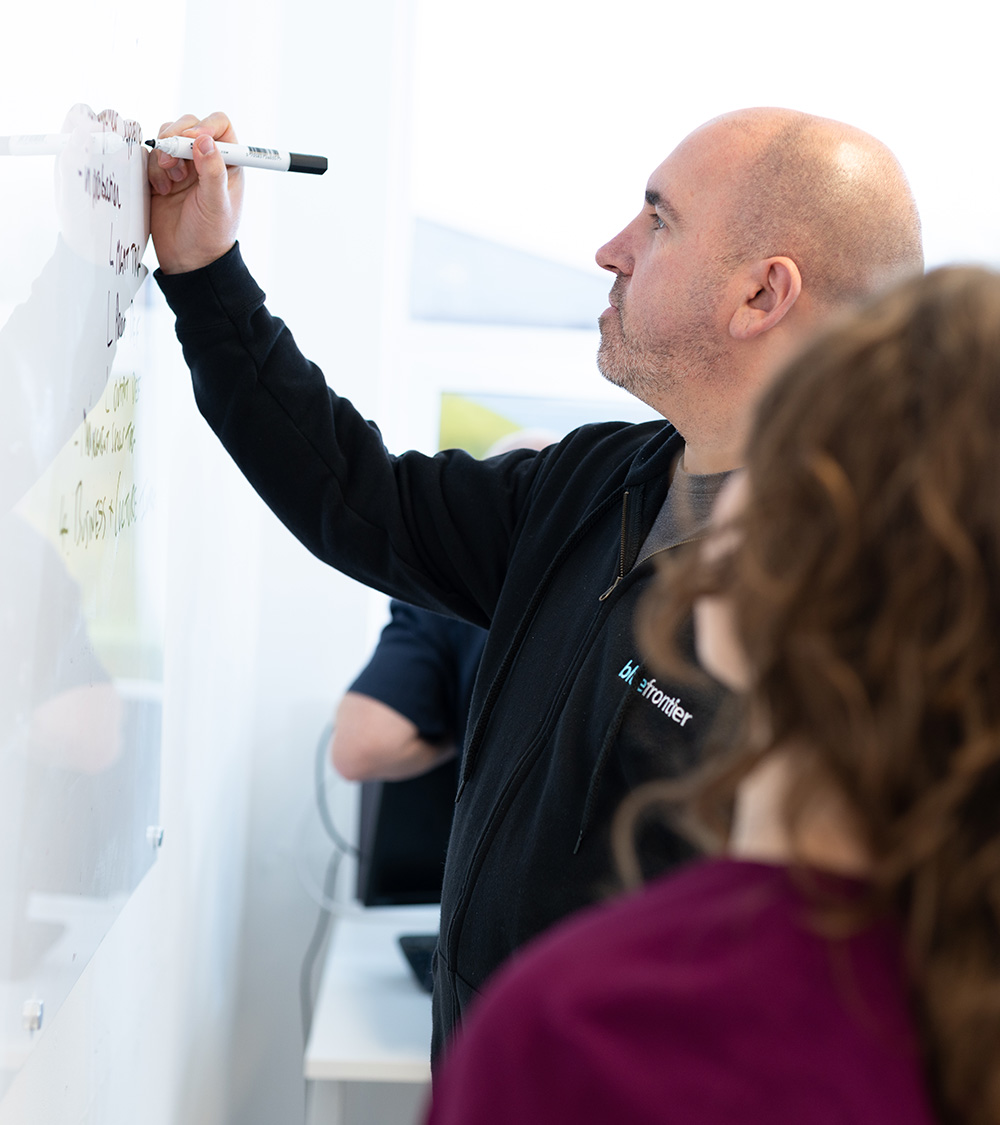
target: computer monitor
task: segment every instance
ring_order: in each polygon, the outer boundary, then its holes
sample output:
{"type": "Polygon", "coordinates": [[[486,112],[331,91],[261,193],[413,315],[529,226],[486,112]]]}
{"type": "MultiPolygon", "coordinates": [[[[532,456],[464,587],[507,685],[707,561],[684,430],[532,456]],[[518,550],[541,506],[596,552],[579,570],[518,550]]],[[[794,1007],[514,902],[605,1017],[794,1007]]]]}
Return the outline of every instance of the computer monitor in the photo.
{"type": "Polygon", "coordinates": [[[458,783],[458,760],[454,758],[417,777],[401,781],[364,782],[361,789],[357,898],[367,907],[440,903],[444,864],[458,783]]]}

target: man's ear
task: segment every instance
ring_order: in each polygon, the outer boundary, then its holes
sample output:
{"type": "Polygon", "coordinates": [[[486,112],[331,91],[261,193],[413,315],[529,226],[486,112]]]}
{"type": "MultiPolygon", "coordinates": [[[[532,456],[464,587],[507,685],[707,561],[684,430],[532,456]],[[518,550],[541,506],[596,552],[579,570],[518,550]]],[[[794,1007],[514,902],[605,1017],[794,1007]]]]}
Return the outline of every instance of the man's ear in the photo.
{"type": "Polygon", "coordinates": [[[734,339],[749,341],[778,324],[794,305],[802,290],[802,278],[796,263],[788,257],[773,257],[752,264],[742,302],[733,315],[730,324],[730,334],[734,339]]]}

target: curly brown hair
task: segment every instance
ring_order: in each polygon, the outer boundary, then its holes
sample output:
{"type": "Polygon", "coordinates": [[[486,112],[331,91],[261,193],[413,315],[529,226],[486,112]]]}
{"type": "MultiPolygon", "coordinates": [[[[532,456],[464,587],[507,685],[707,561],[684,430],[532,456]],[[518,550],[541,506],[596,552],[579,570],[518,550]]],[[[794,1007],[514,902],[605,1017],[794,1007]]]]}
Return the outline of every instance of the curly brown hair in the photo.
{"type": "Polygon", "coordinates": [[[790,829],[811,785],[834,783],[844,797],[872,861],[865,916],[891,909],[901,921],[929,1088],[942,1122],[983,1125],[1000,1123],[1000,274],[977,268],[946,268],[911,280],[827,332],[787,368],[760,402],[747,450],[748,500],[738,519],[738,543],[721,564],[707,569],[693,559],[661,578],[639,616],[640,639],[651,665],[677,670],[675,635],[699,594],[727,594],[753,681],[741,702],[746,713],[766,716],[765,732],[716,757],[694,784],[692,807],[702,823],[724,836],[737,784],[772,750],[791,741],[808,744],[812,758],[788,799],[790,829]]]}

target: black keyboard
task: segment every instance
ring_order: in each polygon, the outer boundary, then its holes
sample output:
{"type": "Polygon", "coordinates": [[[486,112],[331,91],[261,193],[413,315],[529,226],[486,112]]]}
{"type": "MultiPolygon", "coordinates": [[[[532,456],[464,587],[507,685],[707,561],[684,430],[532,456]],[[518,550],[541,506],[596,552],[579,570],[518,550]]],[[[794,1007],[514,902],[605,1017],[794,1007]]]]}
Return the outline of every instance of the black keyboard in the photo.
{"type": "Polygon", "coordinates": [[[438,933],[404,934],[398,937],[399,944],[420,987],[430,994],[433,988],[432,962],[438,939],[438,933]]]}

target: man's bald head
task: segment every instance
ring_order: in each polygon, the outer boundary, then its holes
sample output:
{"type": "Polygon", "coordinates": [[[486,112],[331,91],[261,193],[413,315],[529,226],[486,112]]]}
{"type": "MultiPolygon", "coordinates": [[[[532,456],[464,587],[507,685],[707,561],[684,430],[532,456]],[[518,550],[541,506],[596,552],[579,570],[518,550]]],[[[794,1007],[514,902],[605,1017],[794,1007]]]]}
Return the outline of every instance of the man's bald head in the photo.
{"type": "Polygon", "coordinates": [[[716,118],[686,137],[649,176],[643,210],[597,253],[597,263],[617,275],[600,322],[599,368],[608,380],[630,391],[669,419],[685,438],[685,466],[691,473],[715,472],[738,464],[754,401],[773,376],[830,316],[871,296],[901,276],[922,271],[920,225],[910,190],[898,163],[886,147],[862,131],[839,123],[784,109],[750,109],[716,118]]]}
{"type": "Polygon", "coordinates": [[[840,122],[783,109],[748,109],[724,115],[701,127],[689,140],[706,130],[729,132],[736,151],[743,155],[733,164],[729,212],[725,224],[726,266],[777,256],[791,257],[801,271],[803,287],[815,302],[830,307],[861,301],[903,276],[921,272],[923,264],[919,215],[903,171],[890,150],[869,134],[840,122]]]}

